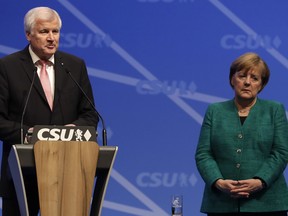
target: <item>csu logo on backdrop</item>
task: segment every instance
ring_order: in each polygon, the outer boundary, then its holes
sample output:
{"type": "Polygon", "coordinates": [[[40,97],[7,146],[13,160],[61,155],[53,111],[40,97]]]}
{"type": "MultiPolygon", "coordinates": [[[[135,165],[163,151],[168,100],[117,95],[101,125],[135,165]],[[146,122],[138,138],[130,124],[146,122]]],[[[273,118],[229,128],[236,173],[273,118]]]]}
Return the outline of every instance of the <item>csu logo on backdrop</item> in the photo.
{"type": "Polygon", "coordinates": [[[180,172],[171,173],[163,172],[165,173],[159,172],[142,172],[140,173],[139,173],[136,179],[137,185],[140,187],[150,188],[161,187],[187,187],[194,186],[197,182],[197,178],[195,174],[194,173],[190,173],[180,172]]]}
{"type": "Polygon", "coordinates": [[[106,47],[110,47],[111,43],[113,42],[111,37],[108,35],[104,35],[96,33],[97,34],[89,33],[83,33],[85,32],[79,33],[74,33],[70,32],[72,33],[61,33],[61,38],[62,42],[60,43],[60,47],[63,48],[72,48],[76,47],[81,48],[87,48],[91,47],[100,48],[104,47],[104,44],[106,47]]]}
{"type": "Polygon", "coordinates": [[[235,35],[230,34],[222,36],[221,41],[220,40],[221,46],[225,49],[243,49],[247,48],[252,49],[257,49],[263,47],[267,49],[274,48],[279,48],[282,42],[279,36],[272,37],[268,35],[256,35],[258,36],[250,35],[235,35]]]}
{"type": "Polygon", "coordinates": [[[158,94],[163,93],[167,95],[174,95],[172,94],[185,95],[190,93],[192,94],[196,92],[197,87],[195,83],[193,82],[188,83],[184,81],[175,81],[177,80],[170,81],[150,80],[140,80],[136,85],[136,91],[140,94],[147,94],[154,95],[158,94]]]}
{"type": "Polygon", "coordinates": [[[33,144],[37,141],[39,140],[44,141],[96,141],[96,132],[94,127],[88,126],[44,126],[38,125],[34,127],[32,138],[32,142],[33,144]]]}

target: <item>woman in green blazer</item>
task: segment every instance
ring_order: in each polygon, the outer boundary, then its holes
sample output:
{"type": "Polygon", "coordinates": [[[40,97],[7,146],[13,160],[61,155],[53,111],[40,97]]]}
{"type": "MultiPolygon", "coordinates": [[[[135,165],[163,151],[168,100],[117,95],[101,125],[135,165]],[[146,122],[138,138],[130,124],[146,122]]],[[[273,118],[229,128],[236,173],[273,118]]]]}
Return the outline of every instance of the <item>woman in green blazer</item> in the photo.
{"type": "Polygon", "coordinates": [[[235,92],[235,96],[233,100],[212,104],[207,109],[203,123],[195,156],[198,170],[206,184],[202,202],[201,211],[209,216],[235,215],[253,215],[286,216],[288,208],[288,191],[286,182],[283,173],[286,167],[288,159],[288,125],[285,110],[283,105],[276,102],[259,99],[257,95],[265,86],[268,82],[270,74],[269,68],[263,60],[255,53],[246,53],[233,62],[230,69],[230,83],[235,92]]]}

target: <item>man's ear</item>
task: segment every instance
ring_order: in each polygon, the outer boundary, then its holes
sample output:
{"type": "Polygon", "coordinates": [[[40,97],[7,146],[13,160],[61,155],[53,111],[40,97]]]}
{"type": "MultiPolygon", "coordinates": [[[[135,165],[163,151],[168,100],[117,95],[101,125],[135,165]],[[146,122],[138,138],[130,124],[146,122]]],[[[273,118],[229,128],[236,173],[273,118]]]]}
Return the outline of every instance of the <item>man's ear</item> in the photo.
{"type": "Polygon", "coordinates": [[[29,37],[31,37],[31,33],[30,32],[26,32],[25,35],[27,40],[30,42],[31,38],[29,37]]]}

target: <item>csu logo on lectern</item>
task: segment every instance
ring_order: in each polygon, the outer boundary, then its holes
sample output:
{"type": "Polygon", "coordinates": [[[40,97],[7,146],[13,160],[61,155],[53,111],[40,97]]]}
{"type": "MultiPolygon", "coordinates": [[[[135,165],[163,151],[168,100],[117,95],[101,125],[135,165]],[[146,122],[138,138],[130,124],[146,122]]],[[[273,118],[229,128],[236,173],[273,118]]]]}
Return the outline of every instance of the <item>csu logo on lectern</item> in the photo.
{"type": "Polygon", "coordinates": [[[65,127],[59,128],[49,128],[43,127],[36,131],[37,136],[37,140],[52,141],[88,141],[91,139],[92,135],[89,129],[80,129],[76,127],[72,127],[64,128],[65,127]]]}

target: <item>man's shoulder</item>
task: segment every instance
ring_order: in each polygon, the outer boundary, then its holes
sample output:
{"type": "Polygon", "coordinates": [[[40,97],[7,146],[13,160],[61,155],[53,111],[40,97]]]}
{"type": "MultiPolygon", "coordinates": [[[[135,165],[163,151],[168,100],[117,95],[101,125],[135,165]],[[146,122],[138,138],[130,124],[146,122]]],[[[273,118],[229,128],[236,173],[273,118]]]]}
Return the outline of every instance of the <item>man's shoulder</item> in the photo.
{"type": "Polygon", "coordinates": [[[83,61],[83,59],[73,54],[59,50],[57,52],[56,50],[55,57],[56,58],[65,59],[63,60],[67,59],[78,62],[83,61]]]}
{"type": "Polygon", "coordinates": [[[8,61],[18,59],[25,58],[29,57],[29,53],[27,52],[26,48],[22,50],[17,50],[19,51],[15,50],[16,51],[12,52],[1,58],[2,61],[8,61]]]}
{"type": "Polygon", "coordinates": [[[14,68],[18,66],[23,62],[32,62],[31,56],[30,55],[28,49],[24,48],[23,50],[13,52],[1,58],[0,59],[0,64],[2,65],[6,65],[8,67],[14,67],[14,68]]]}

